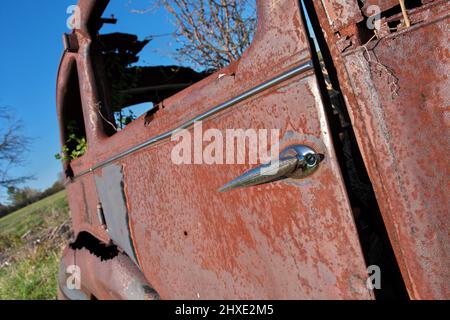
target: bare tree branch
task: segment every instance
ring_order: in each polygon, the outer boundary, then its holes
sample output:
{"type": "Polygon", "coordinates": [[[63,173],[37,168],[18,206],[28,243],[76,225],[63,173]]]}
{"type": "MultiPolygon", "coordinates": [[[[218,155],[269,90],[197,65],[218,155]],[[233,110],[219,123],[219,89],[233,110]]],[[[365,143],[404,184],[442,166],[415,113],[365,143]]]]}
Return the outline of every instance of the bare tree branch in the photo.
{"type": "Polygon", "coordinates": [[[28,151],[28,147],[31,140],[23,135],[23,123],[14,117],[13,112],[10,108],[0,107],[0,187],[7,187],[21,183],[31,178],[32,177],[26,176],[13,177],[10,173],[12,169],[24,165],[26,151],[28,151]]]}
{"type": "Polygon", "coordinates": [[[240,58],[244,51],[250,44],[256,28],[256,10],[254,1],[248,0],[161,0],[144,10],[132,10],[132,12],[144,13],[162,7],[168,11],[174,20],[173,22],[177,29],[175,32],[179,46],[176,57],[180,62],[192,64],[194,67],[217,70],[240,58]]]}

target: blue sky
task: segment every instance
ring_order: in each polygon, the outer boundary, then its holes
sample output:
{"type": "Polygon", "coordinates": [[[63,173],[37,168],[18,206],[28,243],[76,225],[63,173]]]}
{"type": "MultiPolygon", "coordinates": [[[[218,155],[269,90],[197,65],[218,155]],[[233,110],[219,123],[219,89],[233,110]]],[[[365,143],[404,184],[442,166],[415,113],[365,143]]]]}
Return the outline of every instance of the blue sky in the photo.
{"type": "MultiPolygon", "coordinates": [[[[23,0],[19,1],[2,1],[0,5],[0,106],[12,107],[24,124],[26,135],[34,139],[30,151],[27,155],[28,162],[26,167],[15,170],[15,174],[32,174],[37,178],[26,184],[38,189],[48,188],[57,178],[57,174],[62,170],[60,162],[55,159],[54,154],[60,150],[58,125],[56,116],[55,93],[57,71],[62,52],[62,33],[71,31],[66,28],[66,21],[69,16],[66,12],[69,5],[76,4],[76,0],[23,0]]],[[[112,12],[120,20],[116,26],[106,26],[101,33],[120,31],[138,34],[142,39],[148,35],[161,34],[173,31],[173,26],[169,22],[169,16],[162,10],[145,14],[130,13],[130,9],[143,9],[152,2],[148,0],[113,0],[104,15],[109,17],[112,12]]],[[[155,40],[148,45],[141,54],[141,61],[146,65],[175,63],[165,54],[173,50],[170,39],[162,37],[155,40]]]]}

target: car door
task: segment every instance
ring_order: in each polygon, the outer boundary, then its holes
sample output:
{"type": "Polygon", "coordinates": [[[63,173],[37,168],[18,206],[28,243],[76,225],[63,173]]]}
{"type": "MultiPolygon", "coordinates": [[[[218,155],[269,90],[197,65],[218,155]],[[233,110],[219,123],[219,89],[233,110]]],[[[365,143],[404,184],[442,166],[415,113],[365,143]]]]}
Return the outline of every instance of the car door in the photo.
{"type": "MultiPolygon", "coordinates": [[[[258,30],[253,42],[240,61],[185,90],[164,102],[165,108],[151,124],[146,137],[145,147],[122,158],[109,166],[118,166],[122,168],[131,234],[138,262],[147,278],[163,299],[231,299],[236,298],[259,299],[298,298],[302,299],[373,298],[366,286],[367,272],[346,190],[336,158],[316,75],[312,66],[312,58],[305,25],[302,20],[299,5],[296,1],[258,1],[258,30]],[[306,146],[325,156],[316,171],[303,179],[285,179],[270,183],[218,193],[220,187],[257,166],[249,163],[239,164],[177,164],[170,158],[178,140],[172,141],[167,134],[185,127],[194,136],[193,120],[201,120],[202,130],[214,129],[224,133],[231,129],[279,129],[281,138],[279,149],[294,145],[306,146]]],[[[131,138],[138,125],[132,125],[119,134],[131,138]]]]}
{"type": "MultiPolygon", "coordinates": [[[[164,101],[164,106],[146,127],[144,117],[139,118],[114,135],[88,134],[90,148],[87,155],[95,164],[74,166],[74,180],[94,177],[96,189],[103,207],[110,236],[137,263],[149,282],[163,299],[372,299],[374,294],[366,287],[367,271],[346,189],[336,156],[306,29],[298,2],[290,0],[257,1],[258,28],[252,44],[239,60],[164,101]],[[220,192],[221,187],[260,165],[249,161],[220,161],[210,164],[193,156],[191,164],[175,162],[172,155],[181,141],[173,136],[186,129],[194,138],[200,124],[202,133],[214,130],[226,137],[227,130],[253,130],[257,132],[279,132],[279,144],[268,138],[268,149],[277,146],[280,152],[291,146],[307,147],[324,157],[315,171],[300,177],[279,177],[271,182],[220,192]]],[[[84,110],[88,131],[99,132],[97,114],[84,110]]],[[[192,142],[192,150],[202,153],[210,141],[202,134],[200,147],[192,142]]],[[[246,143],[244,150],[248,154],[253,147],[246,143]]]]}

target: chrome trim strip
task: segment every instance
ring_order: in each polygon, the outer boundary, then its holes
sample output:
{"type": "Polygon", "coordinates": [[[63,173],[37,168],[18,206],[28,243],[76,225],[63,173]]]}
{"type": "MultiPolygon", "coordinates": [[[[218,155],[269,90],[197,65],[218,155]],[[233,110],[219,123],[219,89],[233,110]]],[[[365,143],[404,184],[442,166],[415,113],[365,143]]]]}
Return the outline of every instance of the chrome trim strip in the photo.
{"type": "Polygon", "coordinates": [[[191,119],[174,129],[156,136],[144,142],[118,154],[110,158],[95,165],[89,169],[81,172],[74,176],[73,180],[86,174],[111,163],[128,155],[151,145],[163,140],[169,137],[177,131],[191,127],[196,122],[201,121],[244,100],[265,90],[306,71],[313,69],[313,64],[312,59],[274,78],[263,83],[207,111],[191,119]]]}

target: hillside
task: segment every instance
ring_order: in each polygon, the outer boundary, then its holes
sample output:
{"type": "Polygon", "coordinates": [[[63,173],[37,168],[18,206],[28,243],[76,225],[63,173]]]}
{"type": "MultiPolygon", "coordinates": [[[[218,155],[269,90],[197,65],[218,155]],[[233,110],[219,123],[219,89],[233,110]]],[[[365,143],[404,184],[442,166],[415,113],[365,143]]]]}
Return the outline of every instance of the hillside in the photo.
{"type": "Polygon", "coordinates": [[[56,299],[56,280],[61,252],[66,245],[71,235],[69,212],[65,190],[28,206],[0,219],[0,299],[56,299]]]}

